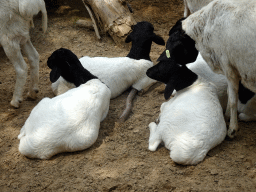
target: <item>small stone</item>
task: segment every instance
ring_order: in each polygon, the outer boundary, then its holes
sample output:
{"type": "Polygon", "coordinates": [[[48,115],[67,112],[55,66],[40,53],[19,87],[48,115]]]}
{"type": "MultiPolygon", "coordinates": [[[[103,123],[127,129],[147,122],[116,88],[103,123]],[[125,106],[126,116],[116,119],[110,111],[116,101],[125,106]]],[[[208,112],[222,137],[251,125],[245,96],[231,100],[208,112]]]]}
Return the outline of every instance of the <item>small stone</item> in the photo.
{"type": "Polygon", "coordinates": [[[212,174],[210,175],[218,175],[218,171],[215,169],[213,171],[212,169],[210,173],[212,174]]]}

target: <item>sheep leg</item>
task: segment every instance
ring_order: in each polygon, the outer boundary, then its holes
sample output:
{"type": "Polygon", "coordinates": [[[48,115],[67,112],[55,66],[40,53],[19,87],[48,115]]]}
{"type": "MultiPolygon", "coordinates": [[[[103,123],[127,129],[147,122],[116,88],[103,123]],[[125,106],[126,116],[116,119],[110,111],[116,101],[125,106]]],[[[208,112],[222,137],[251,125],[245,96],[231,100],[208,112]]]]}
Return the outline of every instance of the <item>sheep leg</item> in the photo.
{"type": "Polygon", "coordinates": [[[190,15],[190,11],[188,7],[187,2],[188,1],[184,0],[184,16],[185,18],[189,16],[190,15]]]}
{"type": "Polygon", "coordinates": [[[158,82],[155,82],[151,84],[137,93],[139,94],[137,95],[141,96],[145,94],[153,85],[157,83],[158,82]]]}
{"type": "MultiPolygon", "coordinates": [[[[227,133],[230,138],[234,138],[235,135],[238,130],[237,112],[238,94],[239,82],[238,78],[232,78],[232,80],[231,82],[228,78],[228,101],[229,99],[228,103],[230,108],[230,123],[228,131],[228,133],[227,133]]],[[[225,113],[226,117],[228,114],[226,115],[225,113]]]]}
{"type": "Polygon", "coordinates": [[[157,133],[156,130],[157,130],[157,126],[155,122],[151,122],[149,125],[150,133],[149,141],[149,145],[148,149],[151,151],[156,151],[157,148],[161,142],[162,141],[160,137],[157,133]]]}
{"type": "Polygon", "coordinates": [[[10,42],[3,45],[2,45],[5,52],[7,56],[13,65],[15,69],[16,73],[16,80],[15,87],[13,95],[13,97],[10,103],[13,107],[18,108],[20,103],[23,99],[22,98],[23,90],[26,82],[27,76],[27,69],[28,71],[27,65],[22,55],[20,49],[20,45],[17,43],[19,42],[10,42]]]}
{"type": "Polygon", "coordinates": [[[122,114],[119,119],[119,122],[123,122],[126,121],[132,109],[132,101],[134,98],[137,92],[137,90],[133,88],[129,94],[127,98],[126,104],[126,108],[122,114]]]}
{"type": "Polygon", "coordinates": [[[38,87],[39,77],[39,55],[38,53],[32,44],[30,40],[28,40],[25,44],[21,46],[22,50],[27,58],[28,58],[29,63],[30,67],[30,86],[29,91],[27,95],[28,97],[32,99],[36,99],[38,91],[39,91],[38,87]]]}
{"type": "MultiPolygon", "coordinates": [[[[228,98],[227,105],[225,113],[225,120],[227,123],[230,119],[230,101],[228,98]]],[[[229,92],[227,88],[227,95],[229,95],[229,92]]]]}

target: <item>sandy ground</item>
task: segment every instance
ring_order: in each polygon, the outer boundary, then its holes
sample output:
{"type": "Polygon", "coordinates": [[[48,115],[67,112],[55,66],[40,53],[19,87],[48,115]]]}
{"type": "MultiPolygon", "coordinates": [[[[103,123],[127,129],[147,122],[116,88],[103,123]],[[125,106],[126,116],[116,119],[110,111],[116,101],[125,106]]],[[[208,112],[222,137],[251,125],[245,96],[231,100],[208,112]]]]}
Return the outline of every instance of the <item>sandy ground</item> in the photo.
{"type": "MultiPolygon", "coordinates": [[[[227,140],[209,152],[204,161],[195,166],[183,166],[175,164],[170,158],[170,152],[161,145],[155,153],[148,150],[148,141],[149,135],[148,124],[158,117],[160,105],[164,100],[163,94],[157,93],[162,85],[158,84],[142,96],[137,96],[134,102],[133,111],[129,119],[123,124],[116,123],[119,116],[124,108],[128,91],[115,99],[111,100],[109,113],[107,117],[101,124],[99,136],[95,144],[90,148],[81,152],[59,154],[48,160],[41,160],[29,159],[21,155],[18,150],[19,141],[17,137],[21,128],[35,105],[44,97],[54,97],[50,87],[49,73],[50,71],[46,64],[47,59],[53,51],[61,47],[69,48],[79,57],[86,55],[93,56],[106,56],[111,57],[126,56],[128,52],[127,48],[117,47],[109,37],[104,35],[101,41],[97,40],[93,31],[75,26],[75,20],[86,17],[85,10],[81,5],[77,11],[72,5],[70,9],[58,14],[55,10],[49,10],[49,28],[47,34],[42,34],[40,17],[35,19],[36,28],[31,30],[32,41],[40,56],[40,93],[35,101],[28,100],[26,96],[28,81],[24,93],[24,101],[19,109],[12,109],[9,104],[13,92],[15,80],[15,73],[12,65],[5,55],[4,51],[0,47],[0,188],[0,192],[11,191],[122,191],[238,191],[256,191],[256,131],[254,122],[247,123],[239,122],[240,131],[234,140],[227,140]]],[[[182,17],[183,13],[182,1],[174,0],[143,0],[139,1],[129,0],[134,10],[134,18],[138,21],[149,21],[155,26],[156,32],[167,40],[169,30],[176,20],[182,17]]],[[[154,62],[165,48],[154,44],[153,43],[151,57],[154,62]]]]}

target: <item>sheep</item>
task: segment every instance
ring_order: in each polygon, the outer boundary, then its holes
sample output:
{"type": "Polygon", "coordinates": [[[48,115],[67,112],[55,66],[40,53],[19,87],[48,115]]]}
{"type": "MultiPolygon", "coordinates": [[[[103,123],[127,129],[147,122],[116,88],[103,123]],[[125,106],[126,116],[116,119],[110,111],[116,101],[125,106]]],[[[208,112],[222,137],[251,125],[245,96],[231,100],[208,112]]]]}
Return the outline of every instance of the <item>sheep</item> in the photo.
{"type": "Polygon", "coordinates": [[[188,17],[191,14],[199,10],[203,7],[207,5],[208,4],[214,0],[184,0],[184,17],[188,17]]]}
{"type": "MultiPolygon", "coordinates": [[[[208,81],[212,83],[216,86],[217,92],[218,97],[223,110],[224,111],[226,110],[227,102],[227,97],[228,99],[227,92],[227,80],[225,76],[220,74],[214,73],[207,64],[202,57],[200,53],[199,53],[197,58],[195,62],[189,63],[185,65],[192,71],[198,75],[199,75],[208,81]]],[[[174,96],[176,93],[176,91],[174,90],[172,95],[174,96]]]]}
{"type": "MultiPolygon", "coordinates": [[[[196,48],[188,49],[189,52],[197,50],[199,51],[206,62],[214,72],[222,74],[226,76],[228,84],[228,102],[225,116],[230,118],[230,124],[227,135],[233,139],[238,129],[237,114],[239,80],[241,84],[252,92],[256,93],[255,63],[256,62],[255,55],[256,45],[252,43],[256,36],[255,32],[256,26],[254,23],[256,14],[255,8],[256,4],[255,1],[235,0],[216,0],[191,15],[187,19],[178,21],[175,26],[180,31],[174,30],[170,34],[174,40],[172,43],[177,44],[182,39],[189,39],[194,41],[196,48]]],[[[176,47],[180,50],[181,46],[174,46],[170,52],[174,51],[176,47]]],[[[187,49],[186,44],[182,48],[187,49]]],[[[176,57],[183,57],[182,54],[176,57]]]]}
{"type": "Polygon", "coordinates": [[[0,0],[0,45],[3,47],[4,51],[11,62],[14,66],[16,73],[16,82],[12,99],[10,103],[12,107],[18,108],[23,99],[22,97],[23,91],[26,81],[28,68],[26,63],[22,55],[21,50],[28,59],[31,71],[30,74],[31,81],[28,94],[28,97],[35,99],[38,91],[39,71],[39,54],[33,46],[30,40],[29,31],[30,27],[33,26],[33,16],[37,14],[41,11],[42,13],[42,28],[45,33],[47,29],[47,14],[44,1],[42,0],[0,0]]]}
{"type": "MultiPolygon", "coordinates": [[[[228,84],[226,76],[221,74],[214,73],[202,57],[200,53],[199,53],[197,58],[196,61],[188,64],[186,66],[195,73],[212,83],[216,86],[217,92],[218,97],[223,110],[224,112],[226,109],[228,97],[227,92],[227,88],[228,84]]],[[[238,102],[238,111],[239,115],[238,116],[240,121],[256,121],[256,97],[254,93],[244,87],[240,81],[239,85],[239,89],[238,94],[239,97],[238,102]]],[[[176,94],[174,90],[173,95],[176,94]]]]}
{"type": "Polygon", "coordinates": [[[72,89],[63,94],[50,99],[51,98],[45,98],[38,103],[31,112],[20,132],[18,139],[20,139],[19,149],[20,153],[30,158],[48,159],[57,153],[84,150],[94,144],[98,136],[100,126],[100,122],[104,120],[108,113],[111,93],[108,87],[87,70],[83,68],[77,57],[69,50],[61,48],[53,52],[53,53],[48,59],[48,65],[52,70],[50,76],[53,82],[57,80],[61,75],[66,80],[75,84],[77,88],[72,89]]]}
{"type": "MultiPolygon", "coordinates": [[[[220,101],[222,107],[224,112],[226,109],[228,96],[227,95],[227,85],[228,87],[227,79],[225,75],[214,73],[202,57],[200,53],[199,53],[197,57],[196,61],[186,64],[188,68],[205,79],[215,84],[217,89],[217,94],[220,101]]],[[[239,119],[243,121],[255,121],[256,119],[256,97],[254,93],[244,87],[240,81],[239,85],[239,89],[238,93],[239,97],[238,106],[239,119]]],[[[168,57],[174,59],[179,53],[175,52],[174,51],[175,55],[171,55],[169,51],[170,50],[172,50],[173,43],[172,42],[172,38],[168,38],[166,45],[166,49],[161,55],[158,60],[165,59],[163,58],[167,59],[167,51],[169,55],[168,57]]],[[[174,89],[173,96],[176,92],[174,89]]],[[[186,63],[184,60],[184,64],[186,63]]]]}
{"type": "MultiPolygon", "coordinates": [[[[141,91],[157,81],[151,79],[146,76],[146,70],[154,65],[150,59],[149,55],[152,43],[152,41],[160,45],[165,45],[163,38],[157,35],[153,32],[154,28],[152,24],[144,21],[145,22],[139,22],[133,27],[133,31],[128,35],[125,41],[127,43],[132,42],[132,46],[130,51],[126,57],[106,58],[108,57],[89,57],[87,56],[80,58],[80,61],[85,68],[95,75],[110,88],[111,92],[111,99],[115,98],[120,95],[132,85],[133,88],[129,96],[135,95],[137,91],[141,91]]],[[[52,89],[55,95],[61,94],[70,89],[74,87],[74,85],[67,82],[60,77],[56,82],[52,83],[52,89]]],[[[120,116],[125,120],[127,117],[131,108],[129,108],[120,116]]],[[[130,99],[126,101],[129,103],[130,99]]],[[[132,96],[127,98],[133,98],[132,96]]]]}
{"type": "Polygon", "coordinates": [[[172,59],[166,59],[160,61],[158,64],[148,70],[146,74],[151,78],[166,84],[164,95],[166,100],[170,98],[174,89],[176,90],[175,96],[161,105],[159,118],[157,123],[153,122],[149,124],[150,133],[148,150],[155,151],[160,143],[163,141],[166,148],[170,150],[170,156],[173,161],[179,164],[188,165],[193,165],[197,164],[203,160],[210,149],[212,149],[223,141],[226,135],[226,126],[221,106],[218,99],[215,85],[196,74],[186,67],[186,65],[176,63],[176,61],[172,59]]]}

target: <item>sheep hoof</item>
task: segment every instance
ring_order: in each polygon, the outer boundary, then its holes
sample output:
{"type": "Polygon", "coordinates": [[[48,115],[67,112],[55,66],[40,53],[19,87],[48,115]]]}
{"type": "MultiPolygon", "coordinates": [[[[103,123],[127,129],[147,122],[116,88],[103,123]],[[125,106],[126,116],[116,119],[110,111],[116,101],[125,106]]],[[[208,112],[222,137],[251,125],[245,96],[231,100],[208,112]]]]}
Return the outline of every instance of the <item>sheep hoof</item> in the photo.
{"type": "Polygon", "coordinates": [[[37,96],[38,90],[34,90],[36,91],[29,91],[27,95],[28,98],[34,100],[38,97],[37,96]]]}
{"type": "Polygon", "coordinates": [[[12,100],[10,103],[11,106],[15,108],[19,108],[21,101],[22,100],[12,100]]]}
{"type": "Polygon", "coordinates": [[[229,122],[230,120],[230,116],[228,115],[224,115],[224,118],[226,122],[229,122]]]}
{"type": "Polygon", "coordinates": [[[228,133],[227,134],[229,138],[233,139],[234,138],[236,134],[236,130],[232,129],[228,129],[228,133]]]}

